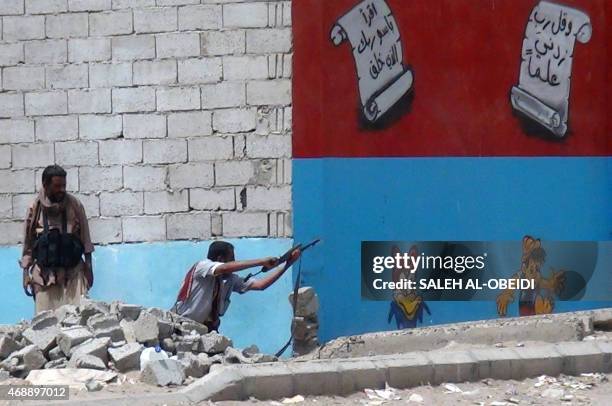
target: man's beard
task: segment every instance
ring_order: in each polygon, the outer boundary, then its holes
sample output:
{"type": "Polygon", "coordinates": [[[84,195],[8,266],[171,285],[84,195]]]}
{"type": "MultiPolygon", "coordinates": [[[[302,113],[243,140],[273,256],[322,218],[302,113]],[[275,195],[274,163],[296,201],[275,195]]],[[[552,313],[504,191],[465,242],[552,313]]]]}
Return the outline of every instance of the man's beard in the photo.
{"type": "Polygon", "coordinates": [[[60,203],[64,200],[65,194],[60,194],[59,196],[57,195],[53,195],[49,196],[49,200],[53,203],[60,203]]]}

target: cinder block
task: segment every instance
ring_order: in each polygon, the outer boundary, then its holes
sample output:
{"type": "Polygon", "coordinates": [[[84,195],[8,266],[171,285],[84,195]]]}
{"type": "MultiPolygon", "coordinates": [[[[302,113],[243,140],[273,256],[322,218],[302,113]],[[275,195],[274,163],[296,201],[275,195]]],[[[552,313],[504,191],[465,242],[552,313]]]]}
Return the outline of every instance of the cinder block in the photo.
{"type": "Polygon", "coordinates": [[[99,13],[93,13],[89,15],[90,35],[95,36],[106,36],[126,34],[131,34],[133,31],[133,24],[132,11],[128,9],[128,10],[115,11],[99,13]]]}
{"type": "Polygon", "coordinates": [[[30,168],[45,167],[54,163],[54,148],[52,143],[39,143],[35,144],[20,144],[12,146],[12,164],[13,168],[30,168]]]}
{"type": "Polygon", "coordinates": [[[20,221],[0,221],[0,245],[11,245],[20,244],[23,239],[23,223],[20,221]]]}
{"type": "Polygon", "coordinates": [[[68,0],[68,7],[69,11],[102,11],[111,9],[111,0],[68,0]]]}
{"type": "Polygon", "coordinates": [[[141,163],[143,159],[142,144],[142,140],[133,140],[123,139],[121,140],[113,140],[101,141],[99,144],[99,156],[101,165],[121,165],[137,163],[141,163]]]}
{"type": "Polygon", "coordinates": [[[226,28],[243,28],[266,27],[268,24],[268,4],[264,2],[255,2],[253,3],[245,3],[227,4],[223,5],[223,26],[226,28]]]}
{"type": "Polygon", "coordinates": [[[225,237],[262,237],[268,235],[268,217],[266,213],[229,212],[231,213],[223,213],[223,233],[225,237]]]}
{"type": "Polygon", "coordinates": [[[130,63],[120,63],[118,64],[90,64],[89,71],[90,87],[94,88],[105,87],[132,86],[132,67],[130,63]]]}
{"type": "Polygon", "coordinates": [[[88,87],[88,64],[80,64],[78,65],[72,65],[50,66],[46,68],[46,84],[49,89],[58,89],[81,88],[88,87]]]}
{"type": "Polygon", "coordinates": [[[0,15],[6,16],[11,15],[17,15],[24,14],[24,0],[3,0],[0,4],[0,15]]]}
{"type": "Polygon", "coordinates": [[[114,166],[112,167],[81,167],[79,171],[79,183],[81,192],[89,192],[112,191],[118,190],[122,188],[123,179],[122,178],[122,168],[119,166],[114,166]]]}
{"type": "Polygon", "coordinates": [[[171,88],[163,88],[157,89],[157,107],[158,111],[175,111],[196,110],[200,110],[200,91],[199,87],[175,87],[171,88]]]}
{"type": "Polygon", "coordinates": [[[183,31],[188,30],[215,30],[221,28],[222,22],[222,7],[219,5],[199,5],[197,6],[192,6],[180,7],[178,11],[178,18],[179,30],[183,31]]]}
{"type": "Polygon", "coordinates": [[[90,38],[86,39],[71,39],[68,43],[68,60],[73,63],[90,62],[98,62],[110,60],[111,56],[111,38],[90,38]]]}
{"type": "Polygon", "coordinates": [[[231,159],[233,154],[232,137],[211,136],[209,137],[204,137],[188,140],[188,157],[190,162],[231,159]]]}
{"type": "Polygon", "coordinates": [[[24,43],[11,43],[9,44],[0,44],[0,66],[9,66],[16,65],[25,61],[24,54],[24,43]]]}
{"type": "Polygon", "coordinates": [[[253,81],[247,83],[247,103],[250,105],[286,105],[291,104],[291,80],[268,80],[266,81],[253,81]]]}
{"type": "Polygon", "coordinates": [[[234,145],[234,157],[237,158],[244,158],[246,154],[246,140],[244,135],[237,135],[233,137],[234,145]]]}
{"type": "Polygon", "coordinates": [[[247,187],[247,208],[250,210],[291,210],[291,186],[287,185],[288,186],[272,187],[268,188],[264,187],[247,187]]]}
{"type": "MultiPolygon", "coordinates": [[[[104,139],[115,138],[122,134],[122,116],[83,115],[82,115],[79,118],[79,137],[84,140],[100,140],[104,139]]],[[[102,148],[100,148],[100,158],[102,161],[102,148]]]]}
{"type": "Polygon", "coordinates": [[[98,144],[94,142],[73,142],[59,142],[55,144],[55,152],[56,160],[59,165],[74,166],[98,164],[98,144]]]}
{"type": "Polygon", "coordinates": [[[150,33],[176,31],[178,28],[178,12],[176,7],[159,7],[161,8],[143,9],[134,9],[134,30],[138,33],[150,33]]]}
{"type": "Polygon", "coordinates": [[[134,191],[149,191],[162,190],[166,189],[167,167],[156,167],[146,166],[142,167],[134,166],[126,166],[123,171],[124,175],[124,187],[134,191]]]}
{"type": "Polygon", "coordinates": [[[254,130],[256,125],[256,111],[253,109],[248,109],[228,109],[215,111],[213,115],[213,129],[218,132],[225,133],[245,132],[254,130]]]}
{"type": "MultiPolygon", "coordinates": [[[[0,195],[0,218],[4,219],[12,217],[13,213],[12,197],[9,195],[0,195]]],[[[0,147],[0,151],[9,150],[9,158],[10,156],[10,146],[3,146],[5,147],[0,147]]],[[[0,339],[0,348],[2,348],[1,341],[3,339],[0,339]]],[[[4,155],[4,152],[0,152],[0,155],[4,155]]],[[[5,353],[4,357],[11,353],[7,354],[5,353]]],[[[20,216],[24,215],[21,212],[20,216]]],[[[10,167],[10,162],[9,165],[10,167]]]]}
{"type": "Polygon", "coordinates": [[[72,90],[68,91],[68,105],[69,113],[74,114],[105,113],[111,113],[111,89],[96,89],[92,90],[88,89],[86,90],[72,90]]]}
{"type": "Polygon", "coordinates": [[[133,63],[134,84],[141,85],[153,85],[172,84],[177,82],[177,64],[176,60],[163,60],[161,61],[141,61],[133,63]]]}
{"type": "Polygon", "coordinates": [[[104,193],[100,193],[100,211],[102,216],[109,217],[119,217],[123,216],[143,214],[144,202],[144,197],[143,192],[138,192],[122,191],[124,192],[104,193]]]}
{"type": "Polygon", "coordinates": [[[172,240],[189,239],[207,239],[211,237],[211,217],[210,213],[203,213],[189,212],[191,213],[172,214],[167,216],[167,238],[172,240]]]}
{"type": "MultiPolygon", "coordinates": [[[[26,142],[34,142],[34,121],[25,119],[11,119],[9,120],[0,120],[0,134],[3,134],[0,138],[0,144],[12,144],[26,142]]],[[[2,103],[2,98],[0,95],[0,106],[2,103]]]]}
{"type": "Polygon", "coordinates": [[[288,27],[292,26],[292,20],[291,3],[290,1],[287,1],[283,2],[283,25],[288,27]]]}
{"type": "Polygon", "coordinates": [[[246,142],[247,156],[251,158],[272,158],[291,157],[291,137],[287,135],[273,135],[263,136],[254,134],[248,136],[246,142]]]}
{"type": "Polygon", "coordinates": [[[208,163],[188,163],[190,164],[173,165],[169,167],[169,179],[170,189],[177,190],[188,188],[201,187],[211,187],[214,183],[213,165],[208,163]]]}
{"type": "Polygon", "coordinates": [[[112,8],[114,9],[137,8],[152,7],[156,5],[155,2],[157,0],[112,0],[112,8]]]}
{"type": "Polygon", "coordinates": [[[198,210],[236,210],[236,205],[235,192],[233,188],[216,188],[212,189],[191,189],[189,193],[189,204],[191,208],[198,210]]]}
{"type": "Polygon", "coordinates": [[[578,375],[582,373],[599,372],[605,372],[610,364],[610,355],[602,351],[592,340],[588,342],[566,342],[554,345],[555,350],[563,356],[563,363],[562,372],[569,375],[578,375]]]}
{"type": "Polygon", "coordinates": [[[132,115],[124,115],[123,131],[126,138],[162,138],[166,137],[166,116],[151,114],[136,114],[132,115]]]}
{"type": "Polygon", "coordinates": [[[89,223],[92,241],[95,244],[102,244],[119,243],[123,241],[122,230],[122,218],[90,218],[89,223]]]}
{"type": "Polygon", "coordinates": [[[45,76],[43,67],[31,66],[19,66],[13,67],[4,68],[2,74],[3,90],[28,90],[43,89],[45,85],[45,76]]]}
{"type": "Polygon", "coordinates": [[[174,113],[168,115],[168,136],[172,138],[182,138],[212,135],[212,116],[211,112],[205,111],[196,111],[198,112],[174,113]]]}
{"type": "Polygon", "coordinates": [[[339,369],[337,364],[331,362],[319,363],[312,362],[308,363],[302,363],[286,364],[290,370],[293,377],[293,384],[294,392],[300,394],[306,394],[310,396],[323,395],[338,395],[338,389],[341,386],[340,379],[341,370],[339,369]]]}
{"type": "Polygon", "coordinates": [[[223,75],[225,80],[237,80],[260,79],[268,79],[268,57],[260,55],[253,56],[253,55],[244,56],[227,56],[223,57],[223,75]]]}
{"type": "Polygon", "coordinates": [[[222,66],[220,58],[205,58],[201,59],[191,59],[180,61],[178,63],[178,77],[179,83],[186,84],[214,83],[220,81],[222,76],[222,66]]]}
{"type": "Polygon", "coordinates": [[[0,93],[0,117],[7,118],[13,118],[25,115],[24,114],[24,97],[22,93],[0,93]]]}
{"type": "Polygon", "coordinates": [[[145,140],[143,146],[143,151],[144,163],[149,164],[176,163],[187,161],[187,144],[186,140],[180,139],[168,139],[166,140],[145,140]]]}
{"type": "Polygon", "coordinates": [[[95,193],[91,193],[87,194],[78,193],[73,195],[80,200],[82,204],[88,218],[96,217],[100,217],[100,210],[99,197],[95,193]]]}
{"type": "Polygon", "coordinates": [[[519,380],[522,379],[519,369],[520,359],[519,355],[511,348],[483,348],[477,349],[469,350],[473,357],[478,363],[479,379],[489,378],[506,380],[515,379],[519,380]]]}
{"type": "Polygon", "coordinates": [[[189,5],[200,4],[200,0],[156,0],[157,7],[158,6],[165,6],[184,5],[189,5]]]}
{"type": "Polygon", "coordinates": [[[246,52],[259,54],[266,53],[286,53],[291,51],[292,47],[291,29],[287,28],[274,28],[270,29],[259,29],[247,30],[246,39],[246,52]]]}
{"type": "Polygon", "coordinates": [[[35,191],[35,187],[34,170],[18,170],[14,171],[8,170],[0,170],[0,178],[3,180],[0,183],[0,193],[31,193],[35,191]]]}
{"type": "Polygon", "coordinates": [[[37,41],[25,42],[25,61],[30,64],[50,64],[67,63],[67,45],[66,40],[41,40],[37,41]]]}
{"type": "Polygon", "coordinates": [[[114,113],[135,112],[155,111],[155,89],[151,87],[140,87],[138,88],[116,88],[112,89],[112,104],[114,113]]]}
{"type": "Polygon", "coordinates": [[[201,49],[202,55],[211,56],[238,54],[244,54],[246,49],[246,33],[242,30],[232,30],[230,31],[207,31],[201,33],[201,49]]]}
{"type": "Polygon", "coordinates": [[[144,198],[145,206],[145,214],[156,214],[176,212],[185,212],[189,210],[188,195],[188,190],[183,190],[181,191],[169,192],[165,191],[145,192],[144,198]]]}
{"type": "Polygon", "coordinates": [[[255,369],[249,370],[242,382],[243,391],[258,399],[280,399],[280,398],[293,396],[298,392],[295,392],[293,383],[294,381],[290,368],[282,363],[276,363],[267,365],[260,365],[255,369]]]}
{"type": "Polygon", "coordinates": [[[242,160],[240,161],[227,161],[215,163],[215,184],[219,186],[237,185],[244,185],[253,183],[255,175],[254,161],[248,160],[242,160]]]}
{"type": "MultiPolygon", "coordinates": [[[[11,167],[11,146],[9,145],[2,145],[4,146],[0,146],[0,169],[7,169],[11,167]]],[[[0,196],[0,214],[2,211],[2,206],[1,202],[3,198],[3,197],[0,196]]],[[[9,208],[9,212],[11,210],[10,206],[9,208]]],[[[10,203],[10,198],[8,200],[10,203]]]]}
{"type": "Polygon", "coordinates": [[[12,217],[18,219],[24,220],[28,211],[28,210],[33,203],[35,198],[37,197],[37,194],[30,193],[26,194],[17,194],[12,196],[12,204],[13,212],[12,217]]]}
{"type": "Polygon", "coordinates": [[[45,16],[16,16],[12,17],[6,16],[2,18],[3,40],[6,41],[15,41],[39,39],[45,39],[45,16]]]}
{"type": "Polygon", "coordinates": [[[67,0],[25,0],[25,9],[27,14],[50,14],[64,12],[68,11],[67,6],[67,0]]]}
{"type": "Polygon", "coordinates": [[[51,116],[49,117],[41,117],[36,119],[36,141],[66,141],[78,139],[78,120],[77,116],[51,116]]]}
{"type": "Polygon", "coordinates": [[[70,13],[66,14],[51,15],[46,17],[46,35],[50,38],[62,38],[83,37],[87,37],[89,28],[88,23],[88,13],[70,13]]]}
{"type": "Polygon", "coordinates": [[[245,84],[241,82],[222,82],[212,85],[206,85],[201,87],[201,104],[203,109],[210,109],[245,106],[246,102],[246,95],[245,84]]]}
{"type": "Polygon", "coordinates": [[[117,60],[124,61],[155,58],[155,37],[151,35],[136,35],[138,36],[118,37],[112,39],[112,59],[117,60]]]}
{"type": "Polygon", "coordinates": [[[200,55],[200,37],[199,33],[176,33],[172,34],[160,34],[156,36],[156,44],[157,58],[170,58],[191,57],[200,55]]]}
{"type": "Polygon", "coordinates": [[[291,213],[276,212],[269,214],[269,236],[272,237],[280,237],[280,238],[293,236],[292,229],[292,220],[291,213]]]}
{"type": "Polygon", "coordinates": [[[521,359],[517,366],[520,379],[524,379],[528,377],[534,377],[544,374],[552,376],[556,376],[563,372],[563,359],[559,352],[555,350],[553,346],[549,345],[533,347],[531,346],[522,347],[518,347],[514,349],[521,359]]]}
{"type": "Polygon", "coordinates": [[[291,78],[292,76],[292,54],[288,54],[283,55],[283,62],[282,67],[283,65],[282,76],[284,78],[291,78]]]}
{"type": "Polygon", "coordinates": [[[49,91],[47,92],[43,92],[29,93],[25,94],[25,111],[27,116],[46,115],[54,115],[67,114],[67,93],[64,91],[49,91]]]}
{"type": "Polygon", "coordinates": [[[166,239],[166,222],[163,217],[145,216],[139,216],[135,217],[126,217],[122,218],[123,238],[124,242],[160,241],[166,239]]]}

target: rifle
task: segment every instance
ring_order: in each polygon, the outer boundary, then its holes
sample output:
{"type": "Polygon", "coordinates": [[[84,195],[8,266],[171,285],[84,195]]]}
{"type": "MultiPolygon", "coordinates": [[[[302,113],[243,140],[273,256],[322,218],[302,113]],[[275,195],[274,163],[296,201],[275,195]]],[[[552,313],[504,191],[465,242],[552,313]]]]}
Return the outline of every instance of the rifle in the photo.
{"type": "MultiPolygon", "coordinates": [[[[291,255],[296,249],[300,249],[302,253],[308,249],[320,242],[320,239],[316,239],[311,242],[303,246],[302,244],[298,244],[294,246],[284,253],[278,260],[278,265],[288,261],[290,259],[291,255]]],[[[249,280],[249,279],[262,273],[270,271],[272,268],[269,269],[263,266],[258,272],[254,273],[249,273],[244,279],[245,282],[249,280]]]]}

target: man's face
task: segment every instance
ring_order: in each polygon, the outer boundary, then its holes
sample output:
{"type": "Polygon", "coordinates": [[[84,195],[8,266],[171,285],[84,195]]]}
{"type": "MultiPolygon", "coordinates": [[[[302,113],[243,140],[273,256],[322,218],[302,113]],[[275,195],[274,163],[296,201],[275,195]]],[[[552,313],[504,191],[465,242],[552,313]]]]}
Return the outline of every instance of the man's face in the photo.
{"type": "Polygon", "coordinates": [[[57,203],[61,202],[64,198],[66,193],[66,178],[59,176],[53,176],[50,181],[48,185],[45,186],[45,194],[52,202],[57,203]]]}

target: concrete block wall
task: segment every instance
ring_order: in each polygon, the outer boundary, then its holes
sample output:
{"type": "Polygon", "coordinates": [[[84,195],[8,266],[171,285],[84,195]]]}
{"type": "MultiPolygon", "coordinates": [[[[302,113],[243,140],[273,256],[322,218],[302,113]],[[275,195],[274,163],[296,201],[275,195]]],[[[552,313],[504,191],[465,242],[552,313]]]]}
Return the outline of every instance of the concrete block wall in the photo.
{"type": "Polygon", "coordinates": [[[291,74],[292,48],[291,1],[208,0],[1,0],[0,5],[0,245],[16,245],[22,240],[22,224],[27,208],[39,188],[42,168],[55,162],[68,170],[68,188],[81,199],[91,220],[93,240],[98,244],[226,237],[291,237],[291,74]]]}

